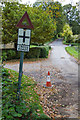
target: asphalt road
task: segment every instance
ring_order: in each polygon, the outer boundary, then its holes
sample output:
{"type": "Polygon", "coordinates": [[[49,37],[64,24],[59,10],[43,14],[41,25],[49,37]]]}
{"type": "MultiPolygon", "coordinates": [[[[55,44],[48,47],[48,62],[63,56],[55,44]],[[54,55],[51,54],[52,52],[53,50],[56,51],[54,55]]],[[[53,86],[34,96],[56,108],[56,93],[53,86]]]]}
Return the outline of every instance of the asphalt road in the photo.
{"type": "Polygon", "coordinates": [[[73,83],[73,84],[78,82],[78,65],[75,59],[71,56],[65,51],[65,47],[68,45],[63,45],[62,42],[63,41],[59,39],[54,42],[50,44],[53,50],[52,51],[51,56],[50,56],[52,61],[52,65],[60,70],[62,75],[67,79],[67,82],[72,83],[73,83]]]}
{"type": "MultiPolygon", "coordinates": [[[[75,59],[71,56],[65,51],[65,47],[68,45],[63,45],[62,42],[63,41],[59,39],[50,44],[53,50],[52,49],[51,55],[51,57],[50,55],[52,61],[52,65],[56,68],[57,68],[61,71],[60,72],[59,74],[63,76],[63,81],[61,81],[61,85],[63,83],[66,85],[71,85],[69,86],[68,87],[68,91],[70,87],[70,91],[68,92],[70,92],[69,96],[65,99],[62,101],[66,100],[65,101],[65,103],[67,99],[69,101],[67,102],[71,102],[74,104],[67,107],[63,110],[66,110],[67,113],[70,113],[70,118],[77,118],[78,114],[78,112],[74,109],[76,108],[77,110],[79,106],[78,105],[79,101],[78,100],[78,88],[79,90],[78,86],[79,88],[78,83],[79,83],[78,78],[78,71],[79,73],[78,69],[78,65],[75,59]],[[72,97],[71,93],[73,93],[73,98],[70,97],[72,97]],[[72,108],[74,110],[71,110],[71,106],[72,108]]],[[[65,88],[66,90],[66,87],[65,88]]]]}
{"type": "MultiPolygon", "coordinates": [[[[60,107],[58,108],[61,114],[69,114],[70,116],[70,118],[77,118],[78,116],[78,65],[73,57],[70,56],[65,50],[66,45],[63,45],[61,39],[58,39],[50,44],[52,48],[52,49],[48,58],[48,59],[43,60],[35,62],[24,62],[23,67],[23,73],[28,76],[33,78],[34,80],[43,85],[45,82],[46,84],[46,79],[48,71],[50,71],[51,77],[50,76],[52,84],[55,84],[58,90],[59,90],[59,94],[57,96],[55,93],[55,96],[50,98],[51,102],[53,100],[55,103],[54,98],[56,95],[56,101],[59,103],[64,105],[64,107],[60,107]]],[[[18,72],[19,70],[19,61],[17,62],[10,62],[5,65],[5,67],[16,71],[18,72]]]]}

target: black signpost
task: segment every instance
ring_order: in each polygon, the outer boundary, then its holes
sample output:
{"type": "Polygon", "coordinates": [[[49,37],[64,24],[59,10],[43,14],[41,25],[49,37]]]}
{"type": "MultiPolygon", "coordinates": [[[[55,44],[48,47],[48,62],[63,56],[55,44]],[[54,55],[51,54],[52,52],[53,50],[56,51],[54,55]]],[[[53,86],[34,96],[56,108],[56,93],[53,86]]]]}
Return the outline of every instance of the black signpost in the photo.
{"type": "Polygon", "coordinates": [[[21,52],[20,61],[19,72],[18,85],[18,93],[17,91],[18,95],[18,99],[19,101],[20,92],[21,82],[22,74],[23,62],[24,56],[24,52],[21,52]]]}
{"type": "Polygon", "coordinates": [[[19,70],[18,86],[18,92],[17,90],[18,95],[18,99],[19,101],[20,94],[21,80],[23,71],[22,73],[22,70],[23,66],[24,52],[29,52],[30,41],[31,29],[33,29],[33,26],[27,12],[25,12],[25,13],[21,19],[20,20],[18,24],[17,23],[17,27],[19,27],[18,36],[18,42],[17,47],[17,51],[21,51],[20,61],[19,70]],[[27,18],[27,22],[30,24],[26,25],[27,24],[23,25],[22,23],[25,19],[26,18],[27,18]]]}

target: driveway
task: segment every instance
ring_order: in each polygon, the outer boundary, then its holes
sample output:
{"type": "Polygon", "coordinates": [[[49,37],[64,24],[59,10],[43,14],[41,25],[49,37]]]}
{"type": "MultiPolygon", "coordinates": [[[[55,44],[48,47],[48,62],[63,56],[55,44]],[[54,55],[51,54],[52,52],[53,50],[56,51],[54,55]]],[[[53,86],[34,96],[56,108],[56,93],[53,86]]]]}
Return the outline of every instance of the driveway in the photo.
{"type": "MultiPolygon", "coordinates": [[[[54,95],[56,96],[51,96],[47,99],[50,101],[55,103],[53,104],[60,104],[62,105],[58,107],[59,113],[59,114],[64,115],[69,115],[69,118],[77,118],[78,116],[78,65],[73,57],[70,56],[65,50],[66,45],[63,45],[61,39],[58,39],[50,44],[52,48],[52,49],[49,55],[48,59],[43,60],[35,62],[27,62],[25,61],[23,65],[23,73],[29,77],[31,77],[40,84],[42,85],[46,83],[46,79],[48,71],[50,71],[51,79],[52,84],[55,85],[59,92],[57,92],[59,93],[54,95]]],[[[17,62],[10,62],[5,65],[6,68],[12,69],[18,72],[19,70],[19,61],[17,62]]]]}

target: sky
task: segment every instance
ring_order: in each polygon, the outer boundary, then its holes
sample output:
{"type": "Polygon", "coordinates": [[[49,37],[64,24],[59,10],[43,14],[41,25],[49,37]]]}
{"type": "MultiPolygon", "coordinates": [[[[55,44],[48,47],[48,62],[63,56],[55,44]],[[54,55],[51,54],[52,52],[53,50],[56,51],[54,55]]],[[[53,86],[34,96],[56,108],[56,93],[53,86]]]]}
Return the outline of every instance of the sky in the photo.
{"type": "MultiPolygon", "coordinates": [[[[79,0],[55,0],[53,1],[58,1],[62,3],[62,5],[63,5],[67,4],[72,3],[72,5],[76,5],[76,2],[79,2],[79,0]]],[[[30,1],[31,5],[32,4],[37,0],[22,0],[22,3],[27,3],[25,2],[30,1]]]]}

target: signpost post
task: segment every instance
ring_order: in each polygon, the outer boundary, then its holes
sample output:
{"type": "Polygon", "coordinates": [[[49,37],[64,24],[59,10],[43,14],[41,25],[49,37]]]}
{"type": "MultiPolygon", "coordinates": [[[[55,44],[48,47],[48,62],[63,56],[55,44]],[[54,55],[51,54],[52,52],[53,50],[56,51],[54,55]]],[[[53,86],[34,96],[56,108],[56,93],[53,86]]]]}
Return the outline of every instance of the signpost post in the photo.
{"type": "Polygon", "coordinates": [[[33,29],[33,26],[27,12],[25,12],[25,13],[21,19],[20,20],[18,24],[17,23],[17,27],[19,27],[18,34],[17,50],[17,51],[21,51],[20,61],[19,70],[18,86],[18,92],[17,90],[18,95],[18,99],[19,101],[20,92],[21,82],[22,74],[23,62],[24,56],[24,52],[29,52],[30,43],[31,33],[31,29],[33,29]],[[28,23],[28,25],[26,24],[22,24],[22,22],[26,19],[28,23]]]}

